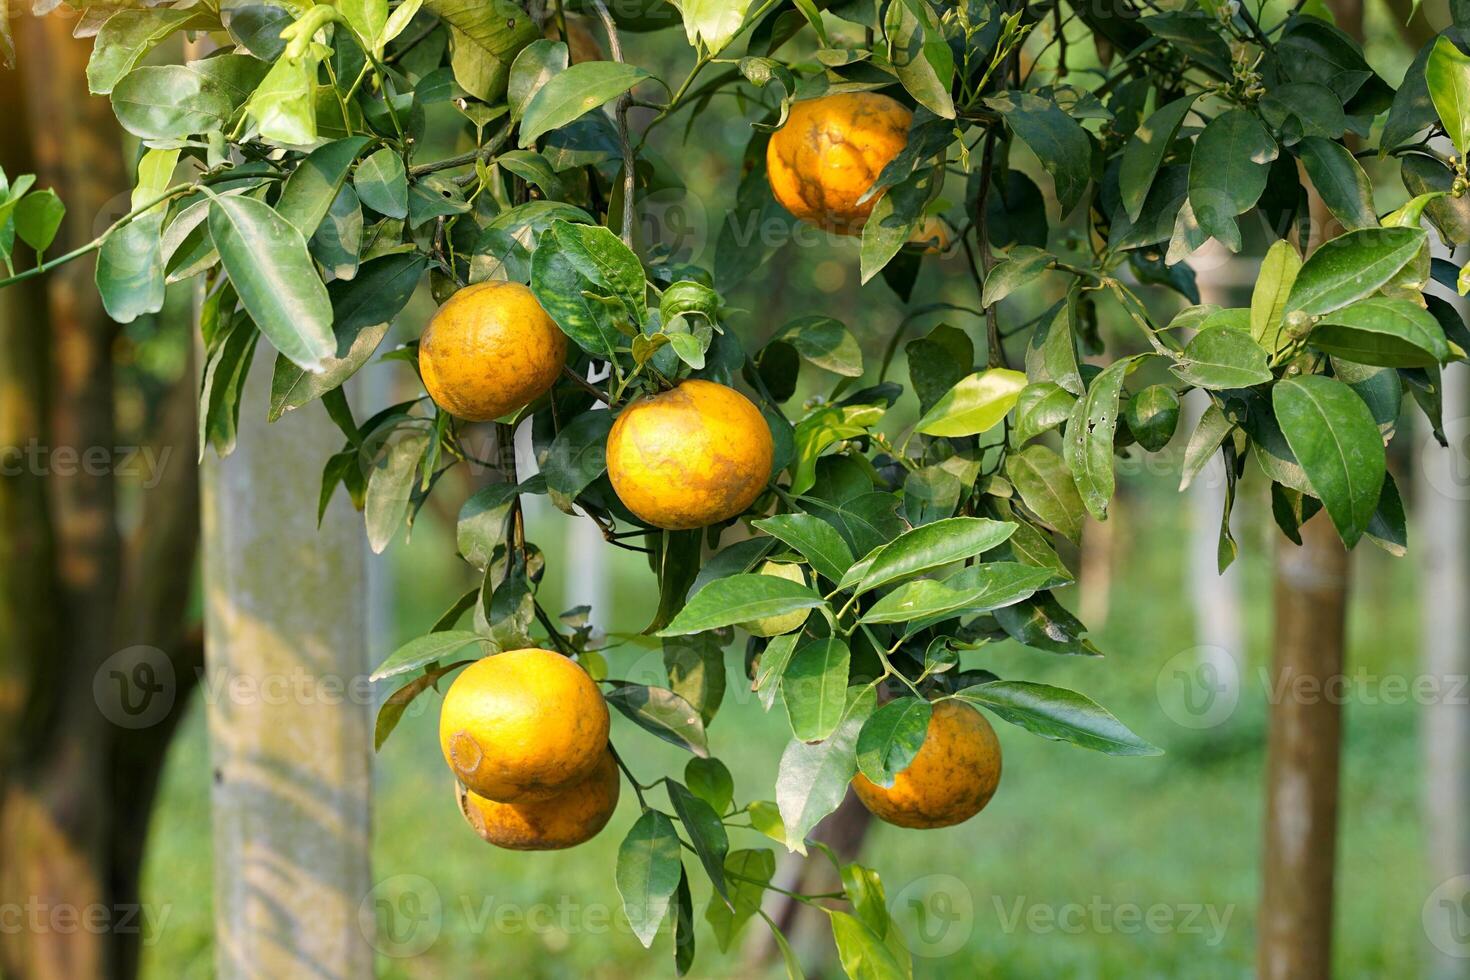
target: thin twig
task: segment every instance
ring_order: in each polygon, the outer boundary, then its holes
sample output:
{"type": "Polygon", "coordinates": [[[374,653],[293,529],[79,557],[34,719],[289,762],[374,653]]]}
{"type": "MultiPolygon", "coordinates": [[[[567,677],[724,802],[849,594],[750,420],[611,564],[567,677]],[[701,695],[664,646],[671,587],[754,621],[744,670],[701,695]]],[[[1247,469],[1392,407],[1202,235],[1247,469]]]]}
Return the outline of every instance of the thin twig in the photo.
{"type": "MultiPolygon", "coordinates": [[[[632,96],[630,92],[624,92],[618,99],[615,109],[616,120],[624,171],[624,193],[621,237],[626,245],[633,248],[634,204],[636,177],[634,155],[629,132],[627,115],[632,96]]],[[[624,63],[620,38],[615,22],[603,0],[592,0],[607,34],[611,56],[616,63],[624,63]]]]}

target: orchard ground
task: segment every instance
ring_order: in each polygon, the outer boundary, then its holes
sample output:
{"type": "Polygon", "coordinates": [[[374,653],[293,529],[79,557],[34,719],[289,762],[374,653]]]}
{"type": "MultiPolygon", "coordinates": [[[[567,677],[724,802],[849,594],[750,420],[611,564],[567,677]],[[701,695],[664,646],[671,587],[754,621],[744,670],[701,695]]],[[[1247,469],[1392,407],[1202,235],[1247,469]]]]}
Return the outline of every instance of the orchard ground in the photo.
{"type": "MultiPolygon", "coordinates": [[[[1100,757],[996,722],[1006,755],[1000,793],[981,815],[958,828],[918,833],[875,824],[863,861],[890,870],[884,885],[901,921],[922,900],[929,914],[916,959],[916,976],[1248,978],[1253,972],[1267,698],[1274,694],[1261,673],[1268,648],[1270,521],[1259,492],[1249,492],[1237,517],[1247,642],[1239,703],[1222,723],[1201,729],[1179,724],[1179,701],[1157,697],[1196,640],[1185,593],[1187,506],[1167,477],[1133,477],[1117,507],[1111,609],[1096,638],[1108,659],[1061,658],[1007,644],[968,654],[966,663],[1003,663],[1007,675],[1085,688],[1168,755],[1141,759],[1100,757]]],[[[637,810],[627,792],[607,831],[579,849],[545,854],[506,853],[482,844],[457,814],[436,739],[437,697],[412,714],[377,763],[373,904],[390,903],[396,933],[380,942],[391,952],[419,955],[379,957],[380,976],[640,977],[672,971],[667,934],[656,940],[653,964],[623,923],[611,868],[618,843],[637,810]]],[[[1429,895],[1418,814],[1419,775],[1414,558],[1394,560],[1371,546],[1357,550],[1353,594],[1335,975],[1344,979],[1414,975],[1426,944],[1420,913],[1429,895]]],[[[144,948],[144,978],[208,977],[212,969],[208,751],[201,704],[196,703],[171,755],[152,830],[143,890],[145,906],[169,911],[144,948]]],[[[427,519],[390,553],[395,594],[393,643],[414,636],[461,587],[443,523],[427,519]]],[[[789,732],[784,717],[758,719],[760,703],[731,689],[712,733],[712,750],[732,767],[740,801],[773,798],[775,765],[789,732]]],[[[638,630],[654,608],[641,555],[615,551],[608,558],[614,629],[638,630]]],[[[612,736],[637,773],[677,772],[682,754],[616,716],[612,736]]],[[[695,961],[696,977],[749,976],[738,956],[720,957],[710,948],[695,961]]],[[[531,533],[552,554],[560,554],[559,516],[542,511],[531,533]]],[[[556,606],[570,562],[549,562],[544,594],[556,606]]],[[[608,654],[614,673],[648,653],[628,646],[608,654]]],[[[732,848],[770,844],[752,831],[732,831],[732,848]]],[[[742,676],[737,643],[728,662],[732,686],[742,676]]]]}

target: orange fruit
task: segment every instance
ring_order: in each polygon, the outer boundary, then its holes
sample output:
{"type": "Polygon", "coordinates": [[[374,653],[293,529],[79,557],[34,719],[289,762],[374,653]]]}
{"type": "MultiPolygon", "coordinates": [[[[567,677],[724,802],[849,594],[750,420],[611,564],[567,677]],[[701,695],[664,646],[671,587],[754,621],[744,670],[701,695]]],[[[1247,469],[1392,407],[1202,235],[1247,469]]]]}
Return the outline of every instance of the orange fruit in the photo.
{"type": "Polygon", "coordinates": [[[441,710],[439,732],[442,752],[457,777],[472,792],[496,802],[513,803],[549,799],[585,779],[599,764],[607,748],[609,717],[606,703],[592,678],[576,663],[556,652],[531,648],[491,655],[464,668],[445,694],[441,710]]]}
{"type": "Polygon", "coordinates": [[[561,372],[566,358],[566,338],[525,285],[509,282],[487,281],[459,289],[431,318],[422,335],[419,350],[419,366],[428,394],[441,409],[467,421],[489,421],[519,410],[549,390],[561,372]]]}
{"type": "Polygon", "coordinates": [[[924,743],[908,767],[896,776],[893,787],[881,787],[859,772],[852,781],[854,791],[865,806],[881,820],[903,827],[924,829],[944,827],[961,823],[978,813],[992,798],[1000,781],[1002,766],[1000,742],[990,724],[975,708],[954,699],[935,704],[924,743]]]}
{"type": "Polygon", "coordinates": [[[671,390],[635,399],[620,413],[609,434],[606,454],[609,478],[620,500],[640,519],[664,529],[691,529],[716,523],[738,515],[750,506],[769,482],[774,450],[769,426],[754,404],[734,389],[708,381],[688,379],[671,390]]]}
{"type": "Polygon", "coordinates": [[[889,96],[865,92],[836,94],[794,103],[784,125],[771,136],[767,151],[768,180],[775,199],[795,217],[839,234],[859,234],[877,199],[857,203],[885,167],[906,145],[911,112],[889,96]]]}
{"type": "Polygon", "coordinates": [[[552,850],[573,847],[590,839],[602,830],[615,810],[619,795],[619,773],[611,752],[605,748],[596,766],[583,780],[545,800],[515,803],[502,803],[487,799],[457,784],[457,794],[461,812],[473,830],[488,843],[511,850],[552,850]]]}

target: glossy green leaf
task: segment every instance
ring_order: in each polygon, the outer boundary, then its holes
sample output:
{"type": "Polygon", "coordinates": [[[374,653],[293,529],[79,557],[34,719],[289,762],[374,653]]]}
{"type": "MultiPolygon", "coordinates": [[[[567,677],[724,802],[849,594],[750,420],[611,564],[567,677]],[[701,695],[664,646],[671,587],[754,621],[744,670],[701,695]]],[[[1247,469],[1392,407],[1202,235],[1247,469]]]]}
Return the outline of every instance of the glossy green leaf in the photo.
{"type": "Polygon", "coordinates": [[[724,863],[729,850],[728,837],[719,815],[707,802],[690,792],[686,787],[674,780],[667,780],[665,784],[670,801],[717,893],[728,906],[730,902],[724,874],[724,863]]]}
{"type": "Polygon", "coordinates": [[[961,691],[955,696],[965,702],[985,708],[1004,720],[1049,739],[1067,741],[1080,746],[1111,755],[1128,756],[1159,755],[1161,750],[1136,735],[1110,713],[1085,696],[1071,691],[1038,683],[1000,680],[975,685],[961,691]]]}
{"type": "Polygon", "coordinates": [[[1179,359],[1172,367],[1173,372],[1189,384],[1212,390],[1225,390],[1269,382],[1273,377],[1267,367],[1268,353],[1244,331],[1224,326],[1214,326],[1201,330],[1186,346],[1179,359]]]}
{"type": "Polygon", "coordinates": [[[210,206],[208,226],[224,267],[252,319],[280,353],[308,371],[321,371],[338,349],[332,328],[333,310],[327,289],[317,275],[300,232],[269,206],[251,197],[215,197],[210,206]]]}
{"type": "Polygon", "coordinates": [[[1099,520],[1105,519],[1115,486],[1113,459],[1113,442],[1119,411],[1119,401],[1124,379],[1134,363],[1131,359],[1125,358],[1114,362],[1093,379],[1084,397],[1078,401],[1066,426],[1063,441],[1063,456],[1087,510],[1099,520]]]}
{"type": "Polygon", "coordinates": [[[1319,375],[1283,379],[1273,387],[1273,406],[1283,434],[1344,541],[1350,548],[1364,534],[1373,516],[1383,484],[1386,464],[1383,442],[1376,423],[1364,402],[1342,382],[1319,375]]]}
{"type": "Polygon", "coordinates": [[[1026,375],[1021,372],[1003,368],[992,368],[968,376],[960,381],[935,403],[917,423],[917,431],[927,435],[956,437],[983,433],[1000,423],[1015,405],[1023,388],[1027,385],[1026,375]]]}
{"type": "Polygon", "coordinates": [[[150,8],[133,10],[123,9],[107,18],[97,33],[87,68],[88,89],[94,95],[108,94],[119,81],[130,72],[149,51],[176,32],[184,29],[193,22],[203,23],[208,20],[193,9],[150,8]]]}
{"type": "Polygon", "coordinates": [[[679,837],[671,820],[658,810],[645,810],[619,846],[615,878],[625,912],[634,933],[645,947],[650,947],[671,904],[682,873],[679,837]]]}
{"type": "Polygon", "coordinates": [[[368,141],[365,137],[352,137],[330,142],[316,148],[301,161],[285,183],[276,206],[277,212],[299,230],[303,237],[310,239],[326,216],[346,178],[352,164],[368,141]]]}
{"type": "Polygon", "coordinates": [[[1384,228],[1353,231],[1324,243],[1302,265],[1288,298],[1286,312],[1301,311],[1313,315],[1331,312],[1370,295],[1394,278],[1419,252],[1426,240],[1425,231],[1417,228],[1384,228]]]}
{"type": "Polygon", "coordinates": [[[1157,110],[1137,129],[1124,148],[1119,173],[1119,189],[1126,212],[1131,220],[1138,221],[1144,204],[1159,168],[1197,96],[1188,95],[1168,103],[1157,110]]]}
{"type": "Polygon", "coordinates": [[[1319,137],[1306,137],[1298,145],[1298,153],[1312,182],[1323,202],[1347,230],[1377,227],[1379,223],[1374,206],[1371,182],[1351,152],[1339,143],[1319,137]]]}
{"type": "Polygon", "coordinates": [[[1016,488],[1027,508],[1047,525],[1074,542],[1079,541],[1086,511],[1075,484],[1061,457],[1049,447],[1037,444],[1006,455],[1006,474],[1016,488]]]}
{"type": "Polygon", "coordinates": [[[539,137],[551,130],[564,126],[597,107],[621,95],[650,75],[642,68],[616,62],[599,61],[572,65],[565,71],[555,75],[531,97],[521,118],[519,147],[532,148],[539,137]]]}
{"type": "Polygon", "coordinates": [[[842,584],[861,593],[981,554],[1005,541],[1016,530],[1013,523],[973,517],[955,517],[914,528],[902,534],[875,553],[865,567],[861,563],[849,571],[842,584]]]}
{"type": "Polygon", "coordinates": [[[1449,37],[1441,35],[1436,42],[1424,67],[1424,76],[1433,105],[1445,130],[1458,152],[1463,156],[1470,148],[1470,57],[1460,51],[1449,37]]]}
{"type": "Polygon", "coordinates": [[[751,522],[753,526],[780,540],[800,553],[818,574],[835,582],[840,580],[853,563],[853,556],[846,543],[830,524],[813,515],[796,513],[777,515],[751,522]]]}
{"type": "Polygon", "coordinates": [[[478,644],[477,651],[471,651],[471,655],[478,657],[493,651],[493,646],[488,638],[477,633],[459,630],[445,630],[414,638],[398,648],[373,671],[370,680],[378,681],[417,670],[437,661],[444,660],[472,645],[478,644]]]}
{"type": "Polygon", "coordinates": [[[1309,342],[1319,350],[1362,364],[1401,368],[1434,366],[1449,361],[1450,352],[1443,329],[1432,314],[1411,300],[1371,297],[1323,316],[1309,335],[1309,342]]]}
{"type": "Polygon", "coordinates": [[[782,690],[791,727],[797,738],[807,742],[824,740],[835,731],[844,714],[851,656],[848,644],[835,637],[828,637],[803,643],[794,652],[782,676],[782,690]]]}
{"type": "Polygon", "coordinates": [[[773,576],[757,574],[739,574],[712,581],[693,596],[660,636],[676,636],[708,630],[825,605],[823,598],[806,585],[773,576]]]}
{"type": "Polygon", "coordinates": [[[1285,240],[1279,240],[1271,245],[1263,259],[1252,294],[1250,306],[1250,325],[1252,338],[1271,356],[1283,349],[1290,340],[1282,325],[1288,298],[1302,265],[1302,261],[1294,246],[1285,240]]]}
{"type": "Polygon", "coordinates": [[[872,713],[876,699],[872,689],[853,687],[848,692],[848,703],[845,717],[828,739],[814,744],[795,739],[788,744],[780,760],[776,785],[777,802],[788,849],[806,854],[805,839],[813,828],[839,805],[848,793],[849,783],[857,771],[855,747],[858,735],[867,717],[872,713]]]}
{"type": "Polygon", "coordinates": [[[111,101],[119,123],[129,132],[143,139],[156,140],[180,139],[221,128],[232,113],[233,106],[226,90],[215,80],[189,66],[177,65],[158,65],[135,68],[115,84],[111,91],[111,101]]]}
{"type": "Polygon", "coordinates": [[[699,711],[680,696],[664,688],[634,684],[626,684],[604,692],[607,702],[643,729],[672,744],[702,757],[708,755],[707,736],[699,711]]]}
{"type": "Polygon", "coordinates": [[[402,158],[392,148],[384,147],[365,158],[354,173],[353,186],[364,205],[388,217],[401,219],[408,217],[408,186],[406,173],[402,158]]]}
{"type": "Polygon", "coordinates": [[[1091,178],[1092,141],[1084,129],[1051,100],[1030,92],[1011,91],[987,99],[986,104],[1003,116],[1008,126],[1037,156],[1048,173],[1053,177],[1062,214],[1067,215],[1080,200],[1091,178]]]}
{"type": "Polygon", "coordinates": [[[864,723],[856,744],[856,757],[859,770],[871,781],[880,786],[892,786],[895,776],[908,767],[924,743],[932,711],[929,702],[917,697],[902,697],[879,707],[864,723]]]}

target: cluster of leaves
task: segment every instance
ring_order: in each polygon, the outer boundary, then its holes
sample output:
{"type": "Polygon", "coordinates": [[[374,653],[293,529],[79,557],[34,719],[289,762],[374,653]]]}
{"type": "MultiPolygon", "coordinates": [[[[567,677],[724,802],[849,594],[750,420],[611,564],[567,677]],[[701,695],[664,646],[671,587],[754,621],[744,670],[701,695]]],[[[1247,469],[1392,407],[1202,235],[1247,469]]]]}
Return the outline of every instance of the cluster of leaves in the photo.
{"type": "MultiPolygon", "coordinates": [[[[380,746],[411,701],[476,655],[533,644],[578,657],[623,715],[693,755],[682,777],[633,784],[643,811],[622,845],[616,876],[629,920],[645,944],[671,916],[680,973],[695,955],[687,848],[716,893],[706,916],[722,949],[755,914],[776,865],[770,848],[731,849],[728,830],[748,827],[797,852],[858,772],[885,786],[919,751],[935,701],[957,698],[1036,734],[1119,756],[1157,751],[1083,694],[1001,678],[961,659],[1001,639],[1051,654],[1098,655],[1083,626],[1053,595],[1074,578],[1056,547],[1108,513],[1118,453],[1156,452],[1174,436],[1181,394],[1199,388],[1210,400],[1184,451],[1183,485],[1220,453],[1229,485],[1219,547],[1222,567],[1235,557],[1228,510],[1250,457],[1271,482],[1274,515],[1287,535],[1322,508],[1349,546],[1365,536],[1395,552],[1406,546],[1404,510],[1384,460],[1406,390],[1439,430],[1439,369],[1470,349],[1465,323],[1436,289],[1466,288],[1461,270],[1430,254],[1429,228],[1451,248],[1470,239],[1464,155],[1470,147],[1470,61],[1457,23],[1423,50],[1396,91],[1314,0],[1263,26],[1247,5],[1206,0],[1165,12],[1120,4],[896,0],[694,0],[544,5],[544,23],[510,0],[274,1],[88,10],[81,26],[97,33],[88,80],[142,145],[132,210],[96,240],[11,280],[97,250],[97,284],[109,313],[123,321],[161,309],[168,284],[203,278],[201,445],[232,449],[246,374],[261,336],[277,350],[270,417],[320,401],[346,439],[324,468],[321,507],[342,487],[363,511],[372,548],[383,550],[455,466],[489,465],[498,478],[462,504],[457,550],[483,579],[374,674],[398,684],[377,720],[380,746]],[[975,305],[921,304],[892,332],[874,377],[848,327],[821,313],[793,320],[764,341],[735,329],[722,293],[772,258],[780,237],[742,235],[752,224],[789,221],[766,187],[763,150],[795,99],[883,90],[915,109],[906,147],[878,175],[858,254],[864,283],[878,275],[907,302],[925,251],[909,243],[922,223],[942,213],[975,285],[975,305]],[[340,386],[377,354],[392,321],[427,276],[436,298],[491,277],[526,283],[573,345],[564,380],[497,430],[501,460],[476,459],[467,428],[422,397],[356,419],[340,386]],[[616,412],[632,398],[694,377],[747,387],[768,421],[776,449],[768,490],[745,517],[697,532],[651,529],[620,504],[606,476],[605,443],[616,412]],[[733,90],[751,133],[735,207],[719,230],[712,270],[635,235],[639,196],[681,182],[646,142],[667,119],[713,111],[713,96],[733,90]],[[537,598],[545,558],[526,538],[520,503],[530,493],[599,526],[609,544],[646,552],[658,585],[658,614],[640,636],[593,636],[585,608],[553,618],[537,598]],[[728,689],[723,652],[737,626],[758,624],[746,644],[748,685],[768,710],[780,700],[792,733],[769,800],[741,805],[705,734],[728,689]],[[1248,215],[1272,241],[1248,309],[1202,306],[1186,258],[1211,239],[1237,252],[1248,215]],[[620,58],[619,32],[659,31],[694,57],[684,81],[669,86],[620,58]],[[1377,155],[1399,161],[1409,202],[1383,217],[1357,150],[1385,114],[1377,155]],[[572,63],[567,29],[595,14],[615,58],[572,63]],[[153,64],[152,49],[184,32],[213,39],[209,55],[181,64],[153,64]],[[658,646],[667,680],[625,677],[619,649],[658,646]],[[1060,284],[1061,300],[1037,317],[1014,317],[1007,296],[1060,284]],[[508,455],[514,427],[529,424],[539,472],[522,479],[508,455]],[[1141,296],[1173,292],[1191,306],[1160,320],[1141,296]],[[1344,230],[1314,236],[1310,189],[1344,230]],[[986,344],[947,322],[905,337],[936,314],[978,324],[986,344]],[[1111,315],[1131,337],[1105,351],[1099,323],[1111,315]],[[909,385],[888,378],[903,343],[909,385]],[[466,150],[435,156],[444,132],[466,150]],[[823,394],[793,405],[799,382],[823,394]],[[797,574],[761,574],[772,560],[797,574]],[[646,795],[662,784],[668,810],[646,795]]],[[[853,976],[908,976],[909,962],[872,870],[847,864],[840,896],[798,896],[828,913],[843,964],[853,976]]],[[[22,177],[4,191],[0,241],[49,247],[61,206],[22,177]]],[[[379,356],[416,367],[414,344],[379,356]]]]}

